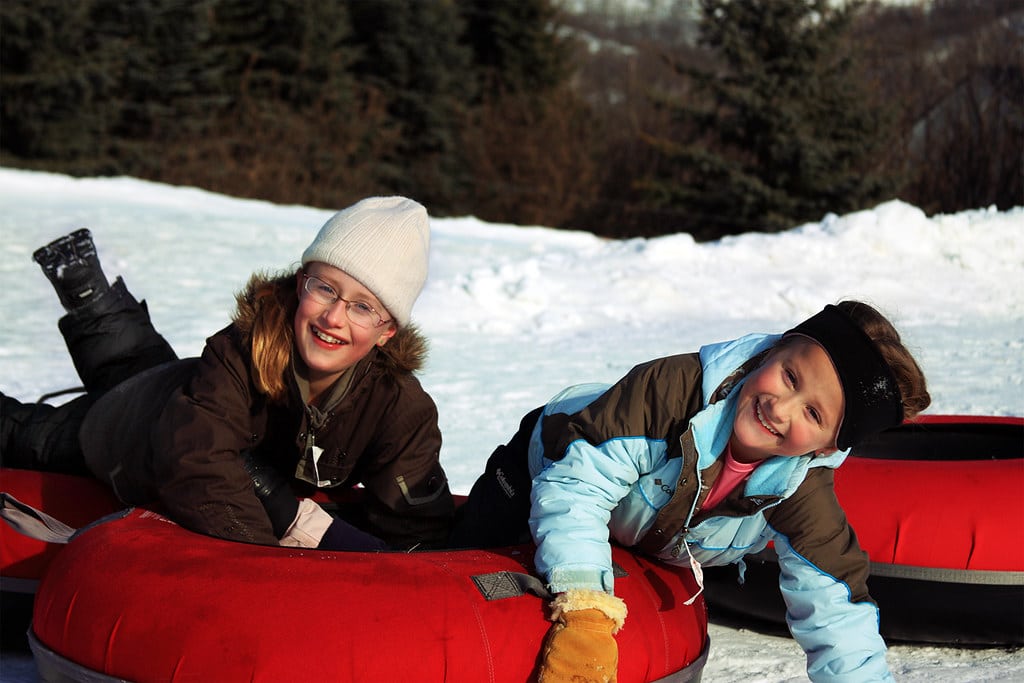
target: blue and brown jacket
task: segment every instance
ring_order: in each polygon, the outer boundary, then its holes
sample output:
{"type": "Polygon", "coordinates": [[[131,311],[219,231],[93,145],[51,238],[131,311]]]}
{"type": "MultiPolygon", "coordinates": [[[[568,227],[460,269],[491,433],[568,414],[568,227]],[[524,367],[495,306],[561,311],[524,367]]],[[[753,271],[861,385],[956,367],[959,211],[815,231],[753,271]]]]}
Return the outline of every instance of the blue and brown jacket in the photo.
{"type": "Polygon", "coordinates": [[[780,337],[776,335],[749,335],[738,340],[704,347],[699,352],[662,358],[639,365],[614,385],[579,385],[563,391],[546,405],[531,437],[529,461],[533,482],[530,527],[538,546],[537,568],[554,593],[576,588],[614,591],[609,538],[627,547],[636,547],[668,563],[689,565],[691,556],[706,567],[737,563],[773,543],[779,557],[780,587],[785,600],[790,631],[808,655],[808,675],[815,681],[889,680],[884,643],[878,632],[878,612],[867,591],[868,558],[861,549],[833,490],[833,473],[847,455],[840,451],[825,457],[773,457],[763,463],[710,512],[700,508],[721,468],[720,457],[731,434],[738,387],[780,337]]]}

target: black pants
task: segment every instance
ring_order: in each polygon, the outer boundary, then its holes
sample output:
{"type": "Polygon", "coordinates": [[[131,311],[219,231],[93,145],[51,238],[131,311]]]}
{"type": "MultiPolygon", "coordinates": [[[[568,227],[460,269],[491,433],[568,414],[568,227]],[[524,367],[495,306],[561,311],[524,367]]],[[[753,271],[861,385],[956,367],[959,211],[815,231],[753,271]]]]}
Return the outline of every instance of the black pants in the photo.
{"type": "Polygon", "coordinates": [[[86,414],[94,402],[108,390],[146,369],[178,358],[169,344],[153,327],[144,302],[137,302],[119,277],[105,296],[63,317],[59,322],[59,327],[85,390],[84,394],[60,406],[43,403],[28,403],[0,394],[0,466],[88,475],[77,434],[86,414]]]}
{"type": "Polygon", "coordinates": [[[528,449],[531,435],[544,406],[529,412],[521,422],[519,429],[508,443],[496,448],[488,460],[485,471],[474,484],[466,503],[457,510],[455,522],[449,545],[454,548],[474,547],[481,548],[520,544],[530,542],[531,536],[528,524],[532,483],[528,465],[528,449]]]}

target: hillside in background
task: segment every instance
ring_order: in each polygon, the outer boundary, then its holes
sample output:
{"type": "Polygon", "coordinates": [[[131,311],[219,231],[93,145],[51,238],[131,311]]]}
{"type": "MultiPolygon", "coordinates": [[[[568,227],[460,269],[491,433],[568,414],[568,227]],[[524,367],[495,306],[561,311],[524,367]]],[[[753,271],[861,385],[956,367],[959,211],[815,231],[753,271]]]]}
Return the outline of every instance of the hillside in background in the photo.
{"type": "Polygon", "coordinates": [[[127,5],[117,0],[9,0],[0,6],[0,165],[85,176],[126,175],[284,203],[338,208],[369,194],[407,194],[444,216],[474,215],[495,222],[583,229],[608,237],[646,236],[685,231],[702,241],[747,231],[772,231],[899,197],[931,214],[985,207],[1010,208],[1024,199],[1024,83],[1018,49],[1024,32],[1024,0],[936,0],[926,3],[835,3],[825,0],[462,0],[446,3],[388,0],[318,4],[295,0],[269,0],[258,7],[238,0],[142,0],[127,5]]]}

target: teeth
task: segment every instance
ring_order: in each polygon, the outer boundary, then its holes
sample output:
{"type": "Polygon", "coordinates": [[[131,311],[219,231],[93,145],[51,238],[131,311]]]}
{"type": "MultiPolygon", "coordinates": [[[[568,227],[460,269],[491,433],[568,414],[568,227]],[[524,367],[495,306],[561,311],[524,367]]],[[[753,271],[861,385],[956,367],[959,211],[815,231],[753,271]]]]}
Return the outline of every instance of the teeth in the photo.
{"type": "Polygon", "coordinates": [[[336,338],[325,333],[318,329],[314,328],[312,330],[314,335],[320,339],[328,343],[337,344],[343,343],[343,340],[336,338]]]}
{"type": "Polygon", "coordinates": [[[766,421],[761,411],[760,403],[756,403],[756,414],[758,419],[763,426],[771,433],[776,436],[781,436],[781,434],[769,425],[766,421]]]}

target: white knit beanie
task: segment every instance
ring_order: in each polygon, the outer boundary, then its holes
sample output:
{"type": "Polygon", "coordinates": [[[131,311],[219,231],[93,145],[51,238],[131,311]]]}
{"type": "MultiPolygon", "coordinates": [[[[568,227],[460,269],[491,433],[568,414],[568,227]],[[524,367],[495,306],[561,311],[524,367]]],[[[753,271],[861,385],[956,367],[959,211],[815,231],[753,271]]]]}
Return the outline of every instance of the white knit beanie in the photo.
{"type": "Polygon", "coordinates": [[[326,222],[302,256],[302,265],[317,261],[339,268],[357,280],[372,292],[402,327],[409,323],[412,306],[422,289],[428,272],[429,224],[426,208],[411,199],[395,196],[366,198],[337,213],[326,222]]]}

